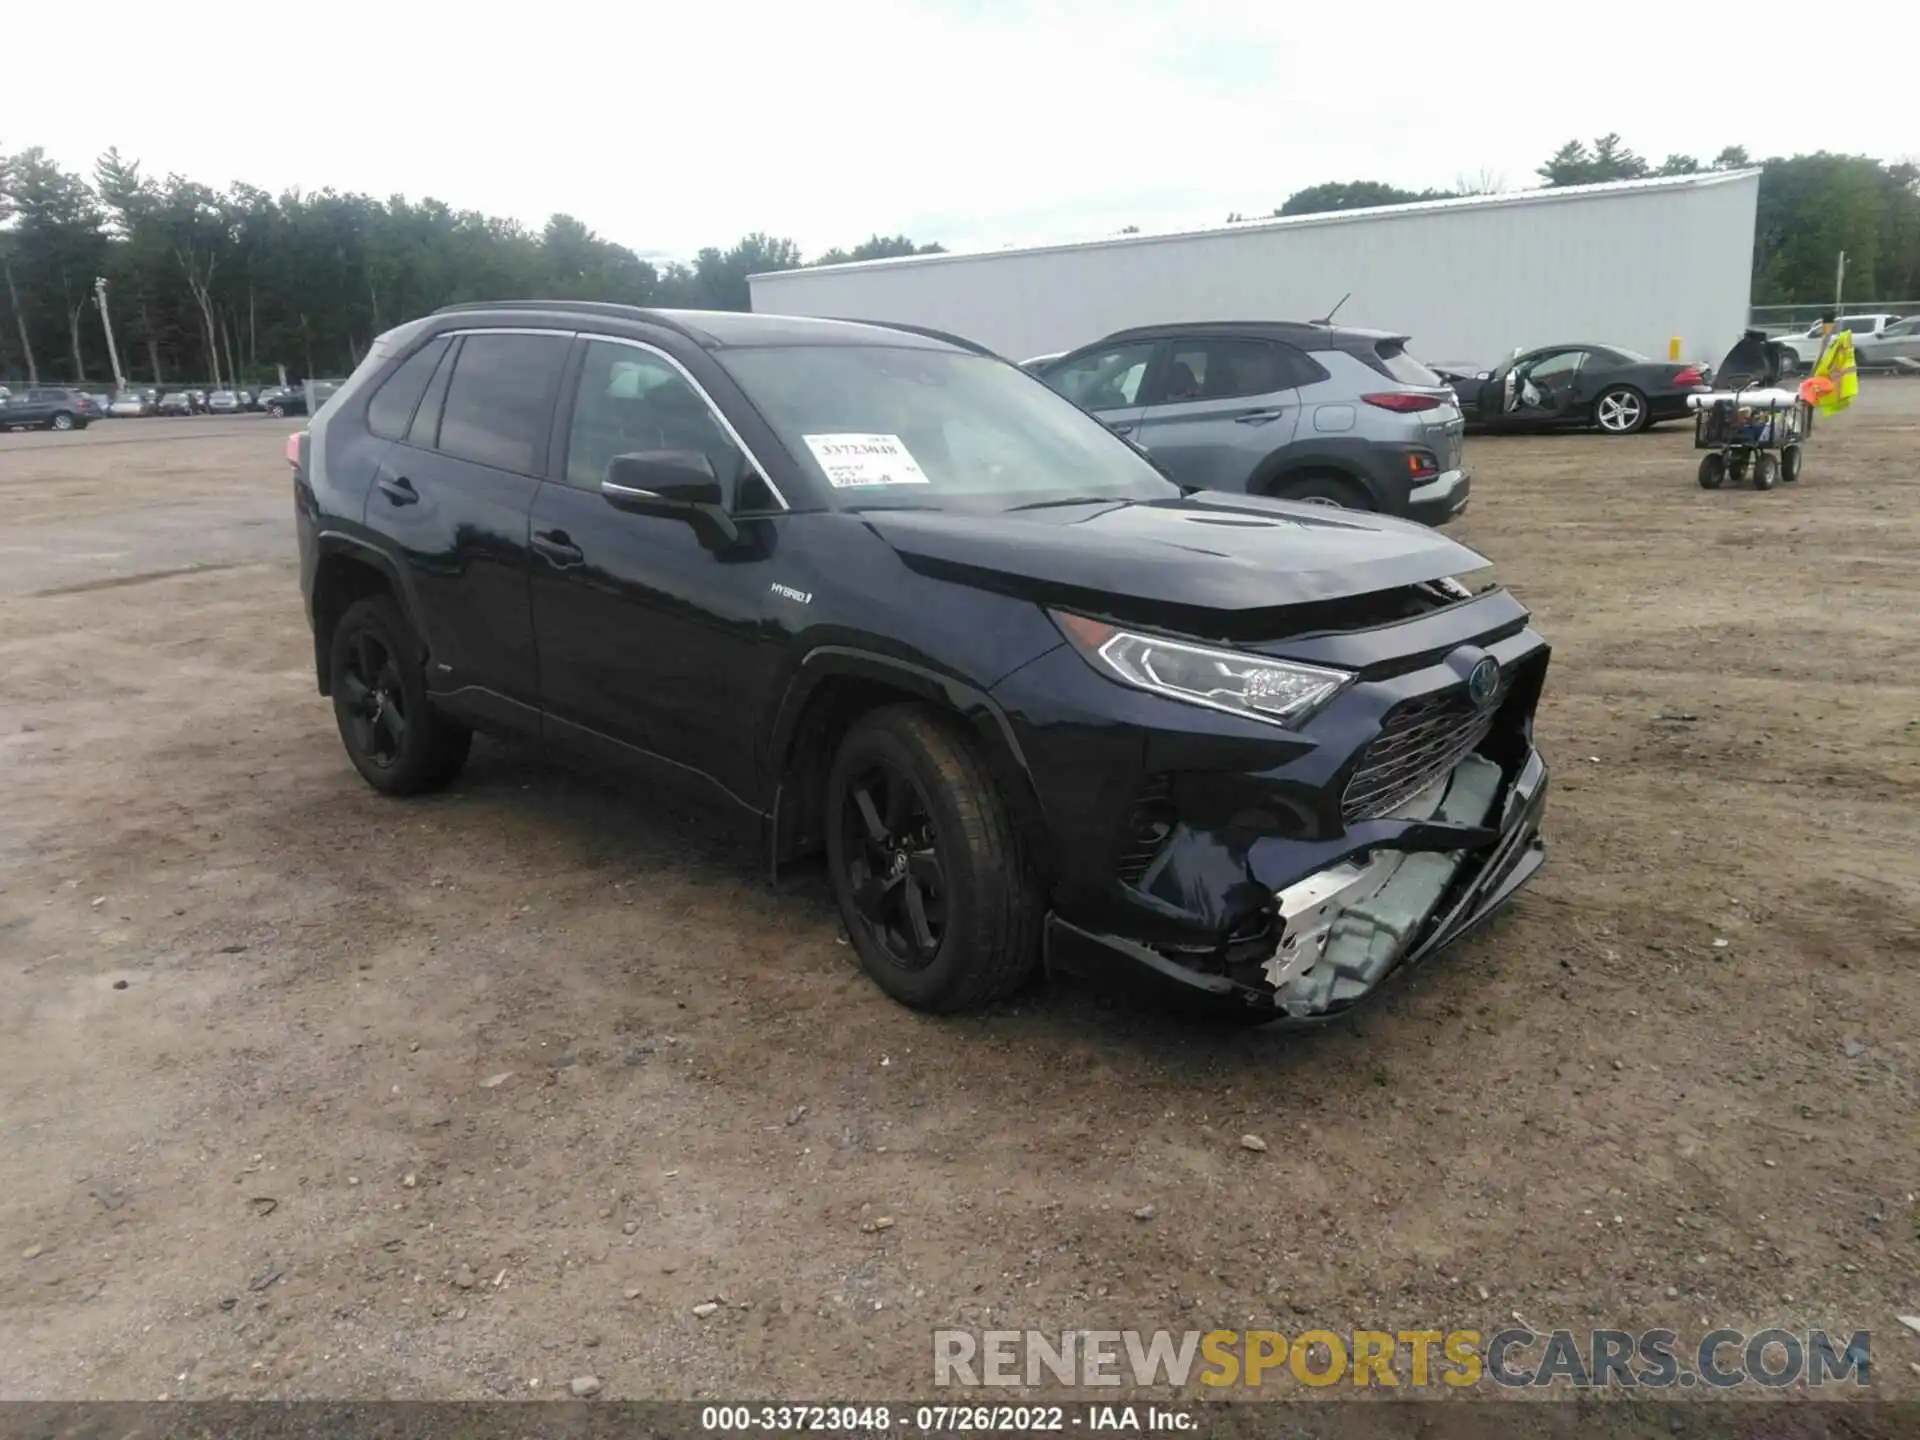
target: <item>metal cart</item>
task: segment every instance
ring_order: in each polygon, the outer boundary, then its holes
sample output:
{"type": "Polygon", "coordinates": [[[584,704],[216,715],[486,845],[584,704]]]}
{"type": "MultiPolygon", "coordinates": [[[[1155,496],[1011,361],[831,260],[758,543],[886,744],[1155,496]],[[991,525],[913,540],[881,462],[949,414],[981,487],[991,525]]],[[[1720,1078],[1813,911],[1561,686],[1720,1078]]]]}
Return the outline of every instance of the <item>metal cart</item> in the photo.
{"type": "Polygon", "coordinates": [[[1804,446],[1812,424],[1812,407],[1800,391],[1781,385],[1785,348],[1756,331],[1748,331],[1715,373],[1713,390],[1688,397],[1695,417],[1695,450],[1704,451],[1696,476],[1701,489],[1719,489],[1730,480],[1737,484],[1749,481],[1756,490],[1770,490],[1780,481],[1798,481],[1804,461],[1804,446]]]}

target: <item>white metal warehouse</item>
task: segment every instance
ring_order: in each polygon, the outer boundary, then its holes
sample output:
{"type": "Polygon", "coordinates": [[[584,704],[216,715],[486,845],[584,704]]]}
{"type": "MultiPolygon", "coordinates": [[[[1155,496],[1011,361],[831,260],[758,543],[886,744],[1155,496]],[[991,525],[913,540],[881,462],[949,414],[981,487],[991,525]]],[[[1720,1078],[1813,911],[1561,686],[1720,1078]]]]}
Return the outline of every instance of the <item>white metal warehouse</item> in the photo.
{"type": "Polygon", "coordinates": [[[1539,190],[1233,224],[1209,230],[977,253],[905,257],[755,275],[750,279],[753,309],[763,312],[907,322],[959,333],[1014,359],[1067,350],[1126,326],[1183,320],[1315,319],[1351,291],[1337,321],[1410,334],[1413,352],[1434,360],[1489,364],[1517,348],[1567,341],[1605,342],[1663,358],[1677,336],[1683,358],[1717,361],[1748,322],[1759,170],[1743,170],[1539,190]]]}

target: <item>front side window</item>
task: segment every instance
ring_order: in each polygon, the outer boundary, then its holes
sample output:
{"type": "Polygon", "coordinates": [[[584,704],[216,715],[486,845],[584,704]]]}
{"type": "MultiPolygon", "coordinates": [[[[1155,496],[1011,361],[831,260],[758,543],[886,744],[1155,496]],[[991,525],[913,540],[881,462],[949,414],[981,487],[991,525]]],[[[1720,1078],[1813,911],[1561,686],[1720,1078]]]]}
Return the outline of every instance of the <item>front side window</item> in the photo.
{"type": "Polygon", "coordinates": [[[1526,377],[1534,382],[1566,380],[1571,378],[1581,367],[1585,359],[1585,351],[1571,350],[1557,353],[1543,358],[1524,368],[1526,377]]]}
{"type": "MultiPolygon", "coordinates": [[[[751,467],[703,398],[668,360],[651,352],[620,344],[594,340],[587,347],[570,419],[565,476],[568,485],[584,489],[598,489],[614,456],[651,451],[695,451],[706,455],[727,494],[735,495],[751,467]]],[[[756,509],[755,496],[740,494],[737,502],[756,509]]]]}
{"type": "Polygon", "coordinates": [[[1174,497],[1181,491],[1103,425],[1015,366],[989,357],[946,350],[857,345],[726,349],[715,352],[792,455],[839,508],[897,507],[994,511],[1065,497],[1146,501],[1174,497]]]}
{"type": "Polygon", "coordinates": [[[437,448],[450,455],[495,468],[529,475],[538,474],[555,389],[570,345],[569,337],[539,334],[469,334],[463,340],[441,409],[437,448]]]}
{"type": "Polygon", "coordinates": [[[1084,354],[1044,368],[1042,374],[1048,385],[1083,408],[1096,411],[1135,405],[1154,349],[1151,342],[1115,346],[1084,354]]]}

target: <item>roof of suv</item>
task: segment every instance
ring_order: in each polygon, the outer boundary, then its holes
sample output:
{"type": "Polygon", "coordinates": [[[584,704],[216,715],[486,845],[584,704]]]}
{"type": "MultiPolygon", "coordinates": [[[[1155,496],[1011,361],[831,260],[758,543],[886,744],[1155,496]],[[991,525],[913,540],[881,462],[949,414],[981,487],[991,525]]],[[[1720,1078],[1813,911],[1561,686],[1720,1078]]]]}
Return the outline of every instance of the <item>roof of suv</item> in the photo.
{"type": "Polygon", "coordinates": [[[935,349],[957,349],[980,354],[994,353],[965,338],[915,325],[725,311],[657,309],[605,302],[538,299],[463,303],[443,307],[435,314],[506,312],[523,315],[532,312],[561,317],[587,316],[653,325],[675,331],[707,349],[796,345],[888,345],[935,349]]]}
{"type": "Polygon", "coordinates": [[[1265,320],[1225,320],[1206,322],[1181,322],[1131,327],[1104,336],[1102,343],[1125,339],[1205,334],[1224,334],[1280,340],[1304,349],[1369,349],[1382,342],[1405,342],[1409,337],[1396,332],[1330,325],[1317,322],[1265,320]]]}

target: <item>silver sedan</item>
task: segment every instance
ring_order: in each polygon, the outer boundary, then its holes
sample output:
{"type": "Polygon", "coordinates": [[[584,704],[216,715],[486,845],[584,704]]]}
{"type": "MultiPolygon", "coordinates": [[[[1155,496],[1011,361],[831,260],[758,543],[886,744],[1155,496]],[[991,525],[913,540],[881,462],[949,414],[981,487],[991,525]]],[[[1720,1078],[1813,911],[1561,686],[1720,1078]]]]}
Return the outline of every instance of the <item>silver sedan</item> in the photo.
{"type": "Polygon", "coordinates": [[[1861,339],[1856,346],[1856,361],[1861,366],[1890,366],[1903,369],[1920,368],[1920,317],[1910,317],[1887,326],[1871,339],[1861,339]]]}

